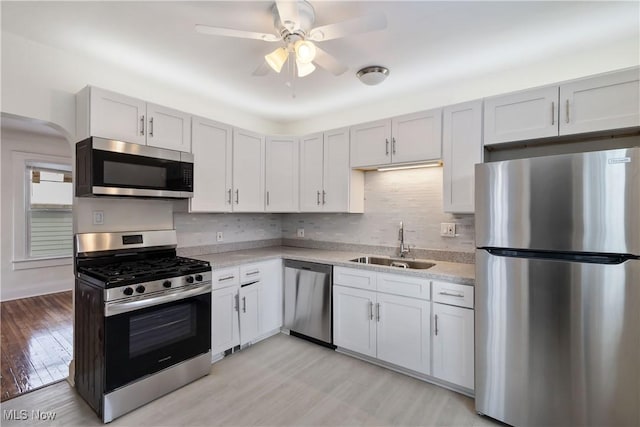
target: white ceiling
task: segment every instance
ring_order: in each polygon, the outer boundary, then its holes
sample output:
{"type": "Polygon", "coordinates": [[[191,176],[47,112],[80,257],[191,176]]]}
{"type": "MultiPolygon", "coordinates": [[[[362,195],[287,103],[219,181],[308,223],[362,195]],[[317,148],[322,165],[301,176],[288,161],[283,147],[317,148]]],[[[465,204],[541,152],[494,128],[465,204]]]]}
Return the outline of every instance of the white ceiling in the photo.
{"type": "Polygon", "coordinates": [[[2,30],[51,46],[117,65],[129,71],[146,75],[185,91],[197,93],[275,121],[299,120],[336,109],[374,103],[422,88],[437,86],[440,82],[522,65],[530,61],[538,61],[632,37],[640,38],[639,2],[556,2],[508,2],[352,1],[346,2],[312,1],[316,14],[316,27],[377,11],[386,13],[388,26],[385,30],[319,43],[321,47],[350,67],[346,73],[336,77],[321,69],[304,78],[294,80],[296,99],[292,98],[285,73],[256,77],[251,75],[264,56],[278,45],[261,41],[207,36],[194,32],[194,24],[203,24],[263,32],[273,32],[271,10],[272,2],[221,1],[181,2],[14,2],[2,1],[2,30]],[[390,69],[390,77],[378,87],[365,86],[356,79],[355,72],[365,65],[383,65],[390,69]]]}

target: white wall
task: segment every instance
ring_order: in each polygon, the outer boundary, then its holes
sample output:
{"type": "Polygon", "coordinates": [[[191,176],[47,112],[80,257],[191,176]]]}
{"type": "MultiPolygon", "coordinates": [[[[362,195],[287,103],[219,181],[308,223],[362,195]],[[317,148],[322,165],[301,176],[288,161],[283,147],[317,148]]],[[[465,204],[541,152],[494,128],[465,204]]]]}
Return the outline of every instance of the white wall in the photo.
{"type": "Polygon", "coordinates": [[[284,214],[282,222],[282,238],[296,239],[297,228],[304,228],[305,238],[321,241],[395,247],[399,245],[398,238],[399,222],[403,220],[405,231],[405,243],[417,248],[469,252],[474,252],[474,215],[454,215],[443,212],[443,181],[442,168],[427,168],[384,172],[371,171],[365,173],[365,214],[284,214]],[[440,222],[454,222],[458,224],[457,232],[458,236],[454,238],[440,237],[440,222]]]}
{"type": "MultiPolygon", "coordinates": [[[[371,102],[365,105],[357,104],[358,100],[352,99],[345,99],[344,105],[335,107],[330,114],[319,115],[303,120],[283,124],[281,131],[286,134],[302,135],[394,116],[458,103],[529,88],[546,85],[619,69],[640,65],[640,40],[632,37],[613,44],[594,45],[590,50],[577,51],[571,55],[564,55],[553,60],[538,61],[516,67],[510,66],[492,73],[475,72],[463,63],[442,76],[443,80],[427,86],[415,86],[410,92],[397,94],[381,102],[371,102]]],[[[441,75],[443,70],[421,69],[417,68],[414,73],[441,75]]],[[[393,78],[393,69],[389,78],[393,78]]]]}
{"type": "Polygon", "coordinates": [[[14,191],[15,179],[13,175],[12,152],[16,151],[64,157],[71,160],[71,151],[68,142],[61,136],[44,135],[15,130],[9,130],[3,127],[0,144],[1,152],[1,169],[0,196],[3,202],[0,208],[0,228],[1,232],[0,271],[1,284],[0,289],[0,297],[2,301],[36,295],[71,290],[74,282],[72,262],[70,256],[65,265],[19,270],[14,270],[14,259],[19,258],[20,254],[14,254],[13,242],[15,238],[22,238],[13,234],[21,232],[22,227],[15,227],[20,218],[15,218],[14,208],[20,201],[15,199],[14,191]]]}
{"type": "Polygon", "coordinates": [[[2,112],[38,119],[56,124],[65,129],[74,141],[75,127],[75,94],[86,85],[93,85],[194,114],[210,118],[236,126],[264,133],[276,133],[279,129],[278,125],[258,117],[201,96],[197,93],[190,93],[173,88],[168,84],[91,59],[78,56],[28,40],[10,33],[2,32],[2,50],[2,112]]]}

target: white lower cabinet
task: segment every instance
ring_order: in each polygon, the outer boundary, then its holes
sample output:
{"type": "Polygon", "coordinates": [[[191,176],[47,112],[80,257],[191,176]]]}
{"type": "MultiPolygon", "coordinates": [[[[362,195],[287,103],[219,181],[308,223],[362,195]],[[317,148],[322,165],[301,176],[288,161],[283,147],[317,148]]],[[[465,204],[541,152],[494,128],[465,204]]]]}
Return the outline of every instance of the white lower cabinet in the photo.
{"type": "Polygon", "coordinates": [[[256,267],[260,269],[261,279],[260,277],[259,298],[260,304],[259,333],[262,335],[281,329],[283,322],[283,268],[281,259],[261,262],[256,267]]]}
{"type": "Polygon", "coordinates": [[[241,286],[239,293],[239,315],[240,337],[240,346],[244,345],[253,341],[258,337],[260,330],[260,321],[259,281],[255,283],[241,286]]]}
{"type": "Polygon", "coordinates": [[[219,354],[240,344],[239,316],[238,315],[238,294],[239,290],[238,286],[233,286],[222,289],[213,290],[211,307],[212,315],[212,339],[211,343],[213,356],[219,354]]]}
{"type": "Polygon", "coordinates": [[[474,311],[471,309],[435,303],[433,304],[434,324],[433,347],[433,376],[442,380],[470,389],[474,389],[474,311]]]}
{"type": "Polygon", "coordinates": [[[419,373],[426,380],[443,381],[466,393],[474,389],[474,332],[473,287],[469,286],[399,274],[379,273],[358,269],[334,267],[333,303],[334,311],[334,344],[339,348],[419,373]]]}

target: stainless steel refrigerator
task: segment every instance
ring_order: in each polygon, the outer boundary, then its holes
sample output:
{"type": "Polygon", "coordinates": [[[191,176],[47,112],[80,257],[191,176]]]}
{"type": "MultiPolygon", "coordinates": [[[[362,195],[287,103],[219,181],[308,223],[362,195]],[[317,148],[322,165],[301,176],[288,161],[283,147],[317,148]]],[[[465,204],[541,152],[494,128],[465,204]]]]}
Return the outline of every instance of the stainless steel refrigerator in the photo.
{"type": "Polygon", "coordinates": [[[481,164],[476,166],[476,389],[476,408],[478,412],[515,426],[640,426],[640,147],[481,164]]]}

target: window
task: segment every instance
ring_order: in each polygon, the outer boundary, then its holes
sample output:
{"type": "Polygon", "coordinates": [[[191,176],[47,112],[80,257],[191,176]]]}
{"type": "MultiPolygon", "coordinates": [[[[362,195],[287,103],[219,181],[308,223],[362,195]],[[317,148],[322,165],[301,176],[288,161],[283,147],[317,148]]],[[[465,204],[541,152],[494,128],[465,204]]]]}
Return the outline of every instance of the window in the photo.
{"type": "Polygon", "coordinates": [[[71,166],[66,164],[26,162],[26,229],[27,233],[26,240],[27,258],[48,258],[72,256],[73,245],[72,200],[71,166]]]}

